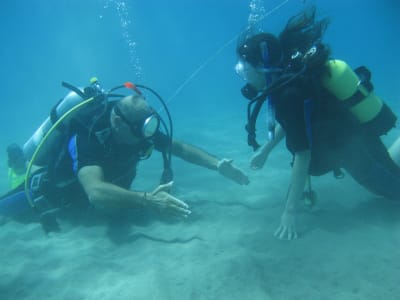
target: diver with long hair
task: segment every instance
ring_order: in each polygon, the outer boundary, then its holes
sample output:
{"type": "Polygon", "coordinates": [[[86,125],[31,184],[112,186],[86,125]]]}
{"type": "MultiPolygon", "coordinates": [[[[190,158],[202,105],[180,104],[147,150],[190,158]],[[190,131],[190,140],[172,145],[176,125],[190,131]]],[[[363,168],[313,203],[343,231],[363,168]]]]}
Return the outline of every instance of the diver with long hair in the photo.
{"type": "Polygon", "coordinates": [[[249,101],[247,114],[248,120],[246,128],[248,133],[248,143],[254,150],[258,150],[251,160],[252,169],[260,169],[264,164],[270,151],[286,136],[286,146],[293,156],[291,181],[287,192],[285,208],[281,218],[281,222],[274,235],[281,239],[294,239],[298,236],[295,224],[297,208],[300,199],[305,198],[310,206],[315,202],[315,194],[311,187],[310,176],[318,176],[332,172],[336,178],[344,177],[343,168],[359,183],[374,194],[388,198],[400,200],[400,169],[390,156],[380,137],[395,126],[397,118],[391,110],[374,92],[369,70],[362,66],[353,71],[344,61],[332,59],[329,47],[322,42],[323,35],[329,23],[328,19],[317,20],[315,7],[311,7],[290,18],[284,30],[277,36],[269,33],[245,34],[239,41],[237,48],[238,62],[235,70],[247,83],[242,89],[242,93],[249,101]],[[256,139],[256,121],[263,103],[268,103],[268,127],[270,140],[260,147],[256,139]]]}

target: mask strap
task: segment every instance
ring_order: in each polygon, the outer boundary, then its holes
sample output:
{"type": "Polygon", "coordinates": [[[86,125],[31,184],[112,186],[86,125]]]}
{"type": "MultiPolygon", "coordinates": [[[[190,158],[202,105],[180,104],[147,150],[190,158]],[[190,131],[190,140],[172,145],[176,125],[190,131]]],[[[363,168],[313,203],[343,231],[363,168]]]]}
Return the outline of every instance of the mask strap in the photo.
{"type": "Polygon", "coordinates": [[[264,68],[266,68],[270,67],[269,63],[269,53],[266,40],[260,43],[260,49],[263,61],[264,68]]]}
{"type": "MultiPolygon", "coordinates": [[[[269,140],[273,140],[275,136],[276,119],[275,118],[275,109],[273,103],[273,102],[270,96],[267,96],[268,109],[267,110],[267,118],[268,134],[268,138],[269,140]]],[[[271,84],[272,80],[270,75],[268,74],[273,73],[277,70],[275,69],[270,69],[269,58],[269,53],[267,43],[268,42],[264,41],[260,43],[260,49],[262,56],[264,68],[266,70],[270,70],[273,72],[265,72],[265,77],[266,85],[267,87],[271,84]]]]}

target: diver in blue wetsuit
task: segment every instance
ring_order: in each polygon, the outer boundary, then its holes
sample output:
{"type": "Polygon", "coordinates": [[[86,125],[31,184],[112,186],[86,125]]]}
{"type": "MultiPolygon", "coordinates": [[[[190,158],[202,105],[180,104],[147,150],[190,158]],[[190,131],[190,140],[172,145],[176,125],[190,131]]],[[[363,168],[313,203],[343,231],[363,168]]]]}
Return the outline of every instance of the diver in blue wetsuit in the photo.
{"type": "MultiPolygon", "coordinates": [[[[169,119],[169,128],[157,112],[150,106],[138,88],[130,83],[117,88],[127,88],[134,90],[134,94],[124,95],[114,94],[115,89],[105,92],[97,86],[98,82],[93,80],[92,86],[83,92],[74,87],[74,97],[63,100],[73,100],[73,105],[60,118],[57,108],[66,103],[61,102],[52,113],[50,118],[46,120],[24,146],[24,153],[29,161],[26,171],[25,181],[0,200],[0,214],[11,215],[31,206],[39,215],[46,232],[58,227],[50,215],[60,208],[76,204],[105,210],[114,209],[146,208],[184,217],[190,214],[189,205],[168,193],[172,183],[171,154],[179,157],[189,162],[215,171],[241,185],[247,185],[249,181],[246,175],[239,169],[233,165],[231,159],[220,159],[194,146],[172,139],[172,123],[169,119]],[[154,190],[146,192],[129,190],[136,175],[136,167],[140,161],[149,157],[154,149],[160,152],[164,158],[161,185],[154,190]],[[32,166],[37,164],[46,168],[32,172],[32,166]],[[76,101],[77,94],[81,100],[76,101]],[[48,139],[48,144],[42,143],[48,139]]],[[[149,88],[140,85],[141,89],[149,88]]],[[[161,103],[165,104],[160,97],[161,103]]]]}
{"type": "MultiPolygon", "coordinates": [[[[237,52],[239,60],[235,71],[248,82],[242,90],[243,95],[249,99],[247,131],[249,145],[258,151],[252,159],[251,164],[254,169],[261,168],[273,147],[286,135],[286,146],[293,156],[291,181],[286,198],[286,203],[280,225],[274,234],[280,239],[293,239],[297,237],[295,219],[298,201],[303,197],[305,187],[310,175],[318,176],[331,172],[338,178],[343,176],[341,169],[345,170],[358,182],[374,194],[400,201],[400,168],[392,159],[380,138],[395,126],[397,118],[387,105],[374,93],[370,73],[364,66],[353,71],[344,61],[330,59],[330,49],[320,41],[329,22],[325,19],[316,21],[314,7],[291,18],[279,36],[268,33],[249,34],[239,41],[237,52]],[[272,111],[269,129],[275,138],[260,147],[255,138],[256,120],[263,102],[268,102],[268,108],[272,111]]],[[[310,188],[305,195],[312,196],[310,188]]]]}

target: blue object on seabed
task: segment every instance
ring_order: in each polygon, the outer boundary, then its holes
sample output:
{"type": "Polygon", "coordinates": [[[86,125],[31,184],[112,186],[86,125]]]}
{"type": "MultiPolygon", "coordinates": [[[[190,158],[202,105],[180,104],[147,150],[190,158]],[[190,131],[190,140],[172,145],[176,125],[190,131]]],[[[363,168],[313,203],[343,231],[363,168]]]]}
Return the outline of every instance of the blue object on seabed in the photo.
{"type": "Polygon", "coordinates": [[[0,215],[10,217],[23,213],[30,209],[31,209],[31,207],[26,197],[25,191],[20,191],[13,194],[9,195],[4,198],[0,200],[0,215]]]}

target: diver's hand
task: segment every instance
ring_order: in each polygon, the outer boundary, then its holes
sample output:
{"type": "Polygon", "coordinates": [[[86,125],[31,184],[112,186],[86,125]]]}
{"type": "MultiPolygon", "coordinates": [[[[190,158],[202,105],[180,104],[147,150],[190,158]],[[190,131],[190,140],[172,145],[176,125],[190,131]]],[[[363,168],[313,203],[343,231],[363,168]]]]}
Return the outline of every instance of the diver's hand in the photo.
{"type": "Polygon", "coordinates": [[[173,181],[171,181],[165,184],[162,184],[160,185],[151,192],[151,195],[155,195],[160,192],[169,192],[171,189],[173,185],[173,181]]]}
{"type": "Polygon", "coordinates": [[[254,154],[250,160],[250,166],[253,170],[257,170],[262,169],[268,157],[269,152],[268,151],[264,151],[264,149],[261,149],[254,154]]]}
{"type": "Polygon", "coordinates": [[[223,159],[218,162],[218,163],[217,167],[220,174],[232,180],[241,185],[245,185],[249,184],[249,180],[247,176],[243,171],[236,167],[232,164],[233,160],[231,159],[223,159]]]}
{"type": "Polygon", "coordinates": [[[274,234],[278,239],[285,240],[290,240],[297,239],[298,237],[295,224],[295,213],[291,212],[284,211],[284,212],[281,218],[281,222],[280,225],[274,234]]]}
{"type": "Polygon", "coordinates": [[[159,185],[154,191],[146,195],[147,202],[151,206],[157,210],[162,213],[171,214],[186,218],[191,212],[188,205],[184,202],[173,196],[167,192],[172,186],[173,182],[172,181],[166,184],[159,185]]]}

